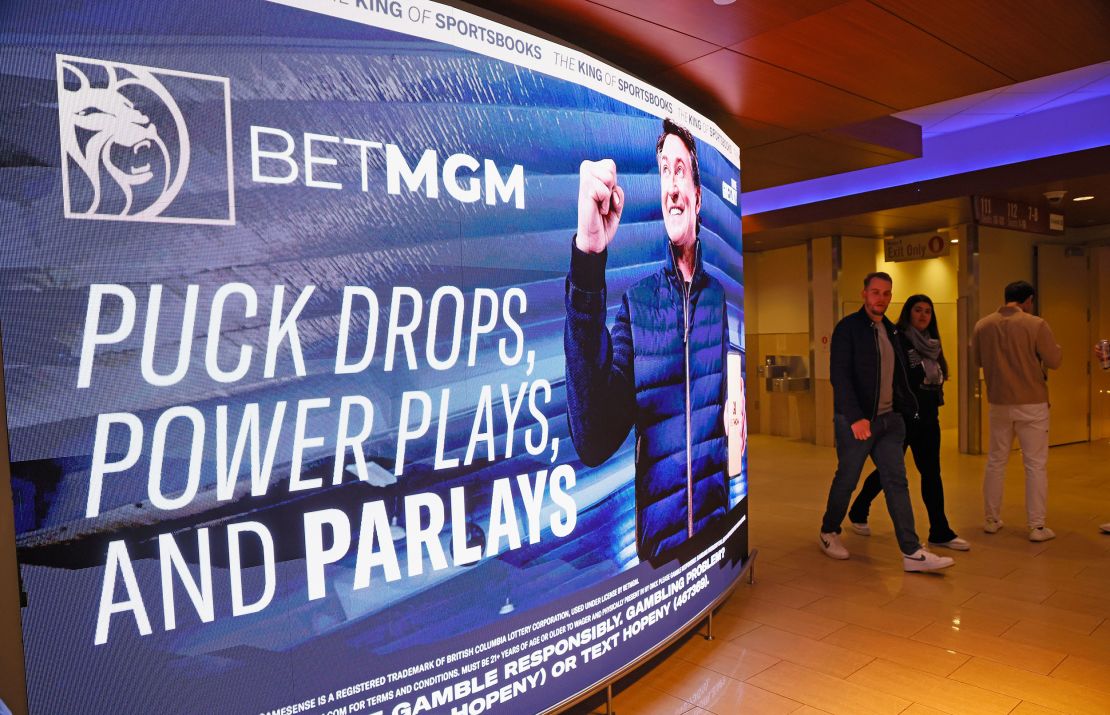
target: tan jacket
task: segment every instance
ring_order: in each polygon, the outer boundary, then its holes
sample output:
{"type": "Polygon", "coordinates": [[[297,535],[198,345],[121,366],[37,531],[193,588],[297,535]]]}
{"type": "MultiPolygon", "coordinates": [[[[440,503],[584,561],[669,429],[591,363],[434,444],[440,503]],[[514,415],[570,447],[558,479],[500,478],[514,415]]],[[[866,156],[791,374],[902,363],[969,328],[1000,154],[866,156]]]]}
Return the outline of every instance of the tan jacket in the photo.
{"type": "Polygon", "coordinates": [[[975,366],[983,368],[989,403],[997,405],[1048,403],[1048,393],[1045,368],[1057,369],[1062,361],[1062,349],[1055,341],[1049,325],[1042,318],[1026,313],[1019,308],[1004,305],[998,311],[983,318],[975,326],[972,339],[972,354],[975,366]]]}

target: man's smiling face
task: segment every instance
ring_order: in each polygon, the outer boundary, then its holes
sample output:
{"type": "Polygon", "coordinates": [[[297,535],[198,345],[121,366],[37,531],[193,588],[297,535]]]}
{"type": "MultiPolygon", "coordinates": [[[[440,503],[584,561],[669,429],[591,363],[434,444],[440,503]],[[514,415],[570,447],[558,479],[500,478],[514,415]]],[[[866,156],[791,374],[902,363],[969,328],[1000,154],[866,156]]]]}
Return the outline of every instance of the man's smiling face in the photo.
{"type": "Polygon", "coordinates": [[[700,209],[700,189],[694,182],[692,174],[691,155],[682,140],[677,135],[669,134],[665,139],[657,157],[660,174],[661,188],[661,202],[666,230],[672,244],[681,247],[692,245],[696,239],[697,216],[700,209]]]}

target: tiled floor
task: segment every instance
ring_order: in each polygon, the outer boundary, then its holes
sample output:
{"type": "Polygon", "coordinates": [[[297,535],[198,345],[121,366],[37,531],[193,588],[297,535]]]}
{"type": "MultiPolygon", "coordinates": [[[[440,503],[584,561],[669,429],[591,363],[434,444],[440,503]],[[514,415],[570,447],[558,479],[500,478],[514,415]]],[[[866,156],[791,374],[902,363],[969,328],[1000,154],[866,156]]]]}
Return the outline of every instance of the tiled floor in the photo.
{"type": "MultiPolygon", "coordinates": [[[[1027,541],[1024,526],[1024,486],[1019,453],[1015,452],[1008,469],[1002,531],[992,536],[981,532],[981,475],[985,457],[957,454],[955,434],[944,434],[943,472],[948,516],[957,533],[973,542],[970,553],[952,553],[957,565],[938,574],[904,574],[889,518],[880,503],[872,512],[872,537],[844,533],[843,541],[852,554],[848,561],[832,561],[817,550],[817,534],[835,461],[833,449],[754,434],[750,444],[750,544],[760,551],[755,564],[756,583],[740,585],[714,618],[715,641],[691,635],[652,664],[619,684],[613,706],[619,715],[775,713],[1008,714],[1110,714],[1110,535],[1100,535],[1097,525],[1110,521],[1110,442],[1054,447],[1050,452],[1049,523],[1059,538],[1038,545],[1027,541]]],[[[924,509],[916,492],[914,498],[919,535],[926,533],[924,509]]],[[[604,712],[604,703],[596,696],[574,712],[604,712]]],[[[910,463],[911,492],[919,485],[910,463]]]]}

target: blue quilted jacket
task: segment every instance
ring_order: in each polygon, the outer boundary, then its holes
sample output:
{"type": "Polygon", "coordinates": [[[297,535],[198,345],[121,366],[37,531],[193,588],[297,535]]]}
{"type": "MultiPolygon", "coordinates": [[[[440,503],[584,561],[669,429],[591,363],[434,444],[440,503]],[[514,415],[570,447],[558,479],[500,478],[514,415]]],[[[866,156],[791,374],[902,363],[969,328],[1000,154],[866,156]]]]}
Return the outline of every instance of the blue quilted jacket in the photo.
{"type": "Polygon", "coordinates": [[[624,295],[611,331],[606,328],[605,253],[585,254],[573,247],[566,294],[567,321],[564,335],[569,427],[578,455],[587,466],[599,465],[616,451],[634,426],[636,431],[636,510],[637,550],[641,559],[652,559],[687,540],[709,522],[723,516],[727,508],[727,449],[723,426],[724,370],[727,342],[724,287],[703,269],[699,242],[696,266],[689,294],[671,256],[658,271],[632,286],[624,295]]]}

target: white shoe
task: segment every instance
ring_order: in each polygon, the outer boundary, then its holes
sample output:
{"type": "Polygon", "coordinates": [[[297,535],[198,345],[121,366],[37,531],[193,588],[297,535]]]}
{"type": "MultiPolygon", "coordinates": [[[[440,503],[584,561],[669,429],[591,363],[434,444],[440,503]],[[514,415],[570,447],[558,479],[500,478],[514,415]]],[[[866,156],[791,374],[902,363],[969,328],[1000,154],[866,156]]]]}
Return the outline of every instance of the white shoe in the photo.
{"type": "Polygon", "coordinates": [[[971,546],[968,541],[959,537],[945,542],[929,542],[930,546],[946,548],[958,551],[969,551],[971,546]]]}
{"type": "Polygon", "coordinates": [[[1106,523],[1099,526],[1100,531],[1105,534],[1110,534],[1110,523],[1106,523]]]}
{"type": "Polygon", "coordinates": [[[821,533],[819,541],[822,551],[828,556],[835,559],[843,560],[849,558],[849,551],[843,546],[837,533],[821,533]]]}
{"type": "Polygon", "coordinates": [[[1000,520],[987,517],[984,527],[984,532],[990,534],[997,533],[1003,526],[1003,522],[1000,520]]]}
{"type": "Polygon", "coordinates": [[[1033,542],[1042,542],[1050,540],[1056,537],[1056,535],[1052,530],[1043,526],[1030,529],[1028,539],[1033,542]]]}
{"type": "Polygon", "coordinates": [[[954,560],[950,557],[946,557],[938,556],[928,551],[923,548],[919,548],[914,554],[908,555],[903,555],[903,561],[904,571],[909,572],[920,572],[937,570],[949,567],[954,564],[954,560]]]}
{"type": "Polygon", "coordinates": [[[872,532],[867,522],[858,523],[854,522],[850,522],[850,527],[855,534],[863,536],[870,536],[872,532]]]}

